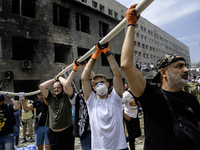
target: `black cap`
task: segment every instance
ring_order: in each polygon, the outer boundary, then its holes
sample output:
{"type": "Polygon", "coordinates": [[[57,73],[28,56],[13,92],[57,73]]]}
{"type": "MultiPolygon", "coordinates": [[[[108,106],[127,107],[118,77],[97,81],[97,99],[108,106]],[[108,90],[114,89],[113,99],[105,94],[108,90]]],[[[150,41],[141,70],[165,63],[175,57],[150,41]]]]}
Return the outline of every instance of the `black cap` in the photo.
{"type": "Polygon", "coordinates": [[[0,94],[0,102],[5,100],[5,99],[4,95],[0,94]]]}
{"type": "Polygon", "coordinates": [[[182,57],[178,55],[174,54],[175,55],[166,55],[162,58],[157,61],[156,70],[157,68],[157,73],[152,80],[153,83],[160,83],[160,69],[164,68],[169,65],[177,61],[181,61],[180,60],[184,61],[186,60],[182,57]]]}

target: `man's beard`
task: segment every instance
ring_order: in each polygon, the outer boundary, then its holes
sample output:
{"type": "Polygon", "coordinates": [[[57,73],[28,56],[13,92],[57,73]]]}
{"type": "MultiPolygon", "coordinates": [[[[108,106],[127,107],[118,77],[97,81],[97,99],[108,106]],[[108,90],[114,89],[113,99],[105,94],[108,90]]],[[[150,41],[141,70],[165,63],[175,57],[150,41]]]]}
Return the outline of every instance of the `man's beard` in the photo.
{"type": "Polygon", "coordinates": [[[185,73],[181,76],[177,75],[173,72],[170,70],[168,70],[168,75],[169,75],[167,79],[170,86],[170,87],[177,88],[181,89],[185,87],[189,81],[187,80],[189,79],[185,79],[181,77],[185,75],[188,73],[185,73]]]}

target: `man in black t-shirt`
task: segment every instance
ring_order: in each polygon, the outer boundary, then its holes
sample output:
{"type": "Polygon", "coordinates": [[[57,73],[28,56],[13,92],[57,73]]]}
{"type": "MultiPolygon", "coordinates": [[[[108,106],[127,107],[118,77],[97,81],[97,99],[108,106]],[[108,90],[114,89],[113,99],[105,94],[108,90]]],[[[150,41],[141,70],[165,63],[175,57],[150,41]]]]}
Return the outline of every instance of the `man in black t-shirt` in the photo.
{"type": "Polygon", "coordinates": [[[167,55],[159,60],[158,59],[157,66],[158,74],[153,78],[152,82],[161,84],[160,88],[154,85],[149,84],[135,66],[133,62],[134,62],[134,40],[135,26],[139,18],[140,17],[136,17],[137,12],[135,10],[136,5],[132,5],[128,10],[125,15],[128,23],[126,36],[123,45],[121,59],[121,66],[123,70],[129,85],[131,91],[134,95],[136,100],[139,100],[142,106],[144,114],[145,136],[145,141],[144,150],[182,150],[184,149],[181,144],[179,145],[175,138],[174,132],[173,131],[172,116],[167,105],[164,95],[165,94],[168,98],[173,108],[175,113],[180,115],[184,117],[190,121],[195,126],[200,129],[200,107],[198,103],[196,98],[192,95],[188,93],[182,91],[183,87],[188,83],[188,73],[189,71],[186,65],[185,59],[183,57],[176,55],[167,55]],[[160,91],[163,90],[164,94],[160,91]]]}
{"type": "Polygon", "coordinates": [[[22,104],[25,111],[34,110],[32,109],[36,108],[36,116],[34,116],[35,118],[35,136],[36,144],[38,148],[38,150],[43,150],[44,146],[44,141],[45,143],[45,147],[47,150],[51,150],[50,149],[49,141],[47,136],[47,132],[49,128],[45,126],[46,120],[48,109],[48,104],[44,99],[42,94],[40,93],[36,96],[38,96],[38,100],[34,101],[32,104],[26,105],[25,100],[22,100],[22,104]],[[37,129],[36,127],[37,124],[37,129]]]}
{"type": "Polygon", "coordinates": [[[14,150],[14,140],[13,131],[13,127],[15,124],[15,122],[14,111],[20,108],[20,105],[12,98],[10,98],[12,104],[7,104],[6,101],[5,97],[1,94],[0,95],[0,150],[4,150],[5,149],[10,150],[14,150]]]}

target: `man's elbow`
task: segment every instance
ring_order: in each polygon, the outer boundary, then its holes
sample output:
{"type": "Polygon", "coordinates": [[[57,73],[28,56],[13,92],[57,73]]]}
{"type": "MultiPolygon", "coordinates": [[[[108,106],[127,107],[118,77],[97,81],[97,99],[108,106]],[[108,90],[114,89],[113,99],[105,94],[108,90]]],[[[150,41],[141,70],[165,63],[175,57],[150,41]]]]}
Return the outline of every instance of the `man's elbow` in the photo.
{"type": "Polygon", "coordinates": [[[122,70],[126,70],[130,68],[131,67],[133,66],[129,63],[130,64],[126,63],[123,63],[123,61],[120,65],[122,69],[122,70]]]}
{"type": "Polygon", "coordinates": [[[83,74],[81,76],[81,81],[83,82],[89,79],[83,74]]]}
{"type": "Polygon", "coordinates": [[[39,86],[40,91],[41,90],[43,89],[43,85],[41,83],[39,86]]]}

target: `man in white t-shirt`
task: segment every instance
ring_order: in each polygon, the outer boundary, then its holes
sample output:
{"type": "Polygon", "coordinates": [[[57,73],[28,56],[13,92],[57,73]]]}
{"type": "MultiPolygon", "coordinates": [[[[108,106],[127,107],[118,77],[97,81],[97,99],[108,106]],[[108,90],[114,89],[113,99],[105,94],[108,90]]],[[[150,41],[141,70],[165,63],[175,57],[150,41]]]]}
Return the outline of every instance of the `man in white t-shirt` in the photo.
{"type": "Polygon", "coordinates": [[[127,146],[124,131],[123,125],[122,104],[123,86],[120,69],[115,59],[111,53],[109,49],[108,43],[102,45],[96,45],[96,49],[84,70],[81,77],[83,91],[85,98],[88,110],[90,120],[91,132],[92,150],[127,150],[127,146]],[[92,80],[93,88],[95,92],[92,91],[91,83],[89,79],[91,72],[96,61],[101,52],[105,54],[109,63],[114,76],[113,79],[113,88],[112,93],[108,94],[109,83],[104,75],[100,74],[95,75],[92,80]]]}
{"type": "Polygon", "coordinates": [[[135,101],[133,96],[130,92],[129,90],[128,90],[124,92],[123,95],[122,103],[124,104],[124,109],[123,113],[124,119],[128,133],[128,138],[130,150],[135,150],[135,146],[136,130],[138,128],[136,128],[138,124],[138,108],[135,101]]]}

